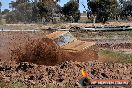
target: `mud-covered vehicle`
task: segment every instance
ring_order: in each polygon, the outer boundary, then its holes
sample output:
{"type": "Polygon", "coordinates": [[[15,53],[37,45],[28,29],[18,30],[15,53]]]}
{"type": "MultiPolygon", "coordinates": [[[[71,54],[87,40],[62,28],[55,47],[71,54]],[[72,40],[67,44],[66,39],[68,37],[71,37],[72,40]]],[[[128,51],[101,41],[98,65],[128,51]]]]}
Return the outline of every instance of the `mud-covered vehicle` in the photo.
{"type": "Polygon", "coordinates": [[[94,42],[82,41],[75,38],[70,32],[66,31],[57,31],[52,33],[46,36],[48,37],[48,38],[53,40],[54,43],[61,48],[63,48],[63,50],[67,50],[66,51],[71,53],[74,59],[78,61],[94,60],[96,60],[98,57],[98,50],[96,46],[96,42],[94,42]]]}

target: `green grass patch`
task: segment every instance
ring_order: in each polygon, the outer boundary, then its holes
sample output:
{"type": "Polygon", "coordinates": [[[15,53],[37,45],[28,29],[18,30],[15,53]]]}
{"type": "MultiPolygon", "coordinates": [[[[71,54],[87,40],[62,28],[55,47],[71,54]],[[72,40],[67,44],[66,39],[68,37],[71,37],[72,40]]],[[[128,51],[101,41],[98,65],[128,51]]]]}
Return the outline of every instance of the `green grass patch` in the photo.
{"type": "Polygon", "coordinates": [[[20,82],[15,82],[11,84],[12,85],[8,87],[12,88],[25,88],[29,87],[24,84],[20,82]]]}
{"type": "Polygon", "coordinates": [[[132,38],[132,34],[127,35],[131,38],[132,38]]]}
{"type": "Polygon", "coordinates": [[[107,57],[111,59],[111,60],[114,59],[112,60],[117,61],[125,63],[132,63],[132,54],[128,54],[121,52],[117,51],[113,51],[108,49],[106,50],[101,50],[99,53],[99,55],[104,55],[102,56],[107,57]]]}
{"type": "Polygon", "coordinates": [[[42,86],[40,87],[40,85],[39,84],[31,85],[30,86],[23,83],[19,81],[14,81],[12,82],[7,83],[3,82],[0,82],[0,88],[69,88],[73,88],[75,87],[71,84],[64,85],[64,87],[59,87],[61,86],[47,84],[46,86],[42,86]]]}

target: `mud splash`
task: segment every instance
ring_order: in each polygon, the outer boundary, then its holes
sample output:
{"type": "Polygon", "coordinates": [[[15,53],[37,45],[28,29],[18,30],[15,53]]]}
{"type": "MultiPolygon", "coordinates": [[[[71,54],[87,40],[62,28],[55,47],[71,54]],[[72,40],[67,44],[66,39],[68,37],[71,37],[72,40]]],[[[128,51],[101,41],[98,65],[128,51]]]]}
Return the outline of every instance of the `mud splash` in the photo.
{"type": "Polygon", "coordinates": [[[86,62],[90,60],[95,60],[95,58],[97,58],[96,52],[92,51],[94,50],[88,49],[83,51],[77,52],[70,52],[56,45],[51,39],[47,38],[41,38],[43,39],[33,40],[29,40],[31,41],[26,44],[18,47],[16,47],[13,51],[12,49],[11,56],[13,62],[15,60],[17,63],[26,62],[32,63],[40,65],[55,66],[53,65],[59,64],[63,62],[73,60],[71,61],[86,62]],[[88,57],[89,56],[91,57],[88,57]]]}

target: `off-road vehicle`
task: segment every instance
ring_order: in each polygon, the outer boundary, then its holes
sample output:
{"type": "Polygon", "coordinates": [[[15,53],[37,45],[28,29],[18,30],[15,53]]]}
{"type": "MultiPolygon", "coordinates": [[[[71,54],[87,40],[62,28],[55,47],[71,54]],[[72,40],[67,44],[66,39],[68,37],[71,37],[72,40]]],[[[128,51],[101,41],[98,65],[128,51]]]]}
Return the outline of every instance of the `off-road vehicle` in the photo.
{"type": "Polygon", "coordinates": [[[48,37],[48,38],[53,40],[54,43],[58,46],[69,52],[74,56],[77,57],[76,60],[83,61],[88,59],[89,60],[93,60],[94,58],[94,60],[98,58],[98,53],[97,55],[98,50],[96,46],[96,42],[92,42],[84,41],[79,40],[72,35],[69,31],[57,31],[52,33],[46,36],[48,37]]]}

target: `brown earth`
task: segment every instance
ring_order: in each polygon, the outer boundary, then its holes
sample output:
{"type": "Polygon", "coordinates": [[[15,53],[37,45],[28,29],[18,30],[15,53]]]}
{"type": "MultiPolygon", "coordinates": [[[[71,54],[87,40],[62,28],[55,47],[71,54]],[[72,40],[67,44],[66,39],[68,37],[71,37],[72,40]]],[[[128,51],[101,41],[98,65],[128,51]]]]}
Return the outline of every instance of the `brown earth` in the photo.
{"type": "Polygon", "coordinates": [[[27,43],[28,43],[30,39],[32,39],[37,40],[37,39],[45,37],[47,33],[46,32],[36,33],[22,32],[1,32],[0,35],[0,58],[2,62],[10,60],[11,54],[11,50],[15,49],[17,47],[22,46],[27,43]]]}
{"type": "Polygon", "coordinates": [[[51,24],[44,25],[42,24],[7,24],[4,26],[1,27],[4,29],[15,29],[13,28],[18,29],[24,29],[22,30],[31,29],[43,29],[54,28],[52,29],[56,28],[60,28],[58,29],[63,28],[64,28],[68,29],[75,26],[80,27],[86,27],[101,26],[132,26],[131,22],[120,22],[116,21],[114,22],[108,22],[104,24],[100,23],[94,23],[96,24],[90,23],[65,23],[51,24]]]}
{"type": "Polygon", "coordinates": [[[75,52],[69,52],[69,51],[62,48],[56,45],[51,39],[47,38],[41,38],[43,39],[33,40],[29,40],[32,42],[30,42],[24,46],[20,46],[13,50],[12,51],[11,53],[12,57],[11,55],[12,60],[14,60],[19,63],[22,62],[26,62],[42,65],[46,65],[50,66],[59,64],[59,63],[72,60],[73,61],[83,62],[91,60],[97,60],[98,56],[96,51],[95,53],[95,50],[89,49],[81,51],[75,52]]]}
{"type": "Polygon", "coordinates": [[[97,57],[97,52],[94,52],[94,50],[87,49],[87,50],[74,53],[75,52],[69,52],[55,45],[52,41],[52,40],[45,38],[48,33],[41,32],[43,33],[38,32],[34,33],[24,32],[3,32],[1,33],[0,34],[0,38],[1,36],[0,43],[0,56],[1,62],[7,62],[11,60],[12,61],[16,60],[18,62],[29,62],[37,64],[50,65],[55,65],[64,61],[70,60],[77,61],[85,61],[92,60],[99,57],[97,57]],[[89,57],[90,56],[92,57],[89,57]],[[88,57],[90,58],[87,58],[88,57]]]}
{"type": "Polygon", "coordinates": [[[98,44],[98,47],[105,48],[118,49],[132,49],[132,43],[126,43],[114,44],[104,43],[106,44],[98,44]]]}
{"type": "MultiPolygon", "coordinates": [[[[79,83],[82,77],[81,73],[81,69],[83,68],[87,71],[88,71],[90,75],[90,79],[106,79],[104,80],[111,79],[129,79],[131,82],[132,84],[132,64],[128,63],[127,64],[115,63],[104,63],[96,61],[84,62],[79,62],[65,61],[67,62],[62,62],[62,63],[55,66],[36,65],[35,64],[23,63],[11,65],[9,64],[1,63],[0,68],[0,75],[1,81],[6,82],[8,82],[7,83],[16,79],[21,82],[25,84],[30,87],[31,85],[35,85],[36,84],[40,86],[40,88],[42,88],[42,86],[46,85],[46,84],[59,86],[59,87],[63,88],[66,85],[72,85],[76,88],[81,88],[81,86],[79,83]]],[[[119,88],[121,87],[117,87],[115,88],[119,88]]],[[[95,86],[94,88],[96,88],[95,86]]]]}
{"type": "MultiPolygon", "coordinates": [[[[0,33],[0,61],[1,59],[0,68],[0,77],[1,81],[9,82],[13,80],[17,79],[22,82],[23,82],[29,86],[30,86],[30,84],[34,85],[35,84],[39,84],[40,86],[48,84],[54,85],[58,85],[63,86],[70,83],[76,87],[79,87],[79,79],[81,79],[81,68],[83,67],[88,71],[89,71],[91,75],[91,79],[128,79],[132,81],[132,64],[130,63],[125,64],[119,63],[104,63],[97,61],[89,61],[90,59],[86,54],[85,52],[80,53],[85,55],[82,55],[86,57],[81,57],[80,54],[72,54],[67,52],[65,52],[61,49],[57,47],[52,43],[51,42],[47,43],[43,42],[44,41],[51,41],[45,39],[45,35],[49,34],[49,32],[38,32],[34,33],[24,32],[2,32],[4,33],[0,33]],[[80,57],[84,59],[81,59],[86,62],[77,62],[74,60],[81,61],[80,57]],[[27,61],[31,63],[23,63],[20,61],[27,61]],[[54,46],[51,47],[48,46],[49,43],[54,46]],[[67,60],[71,60],[72,57],[73,61],[65,61],[67,60]],[[51,55],[47,57],[46,53],[51,55]],[[56,65],[54,66],[45,66],[47,65],[56,65]],[[13,59],[17,60],[17,63],[13,61],[15,60],[13,59]],[[51,62],[55,61],[56,62],[52,63],[51,62]],[[11,62],[11,58],[12,56],[12,60],[11,62]],[[50,62],[50,63],[51,64],[47,63],[48,62],[50,62]],[[54,58],[54,60],[51,59],[54,58]],[[56,58],[58,57],[59,59],[56,58]],[[46,65],[41,65],[44,64],[46,65]]],[[[122,47],[122,43],[120,46],[122,47]]]]}

